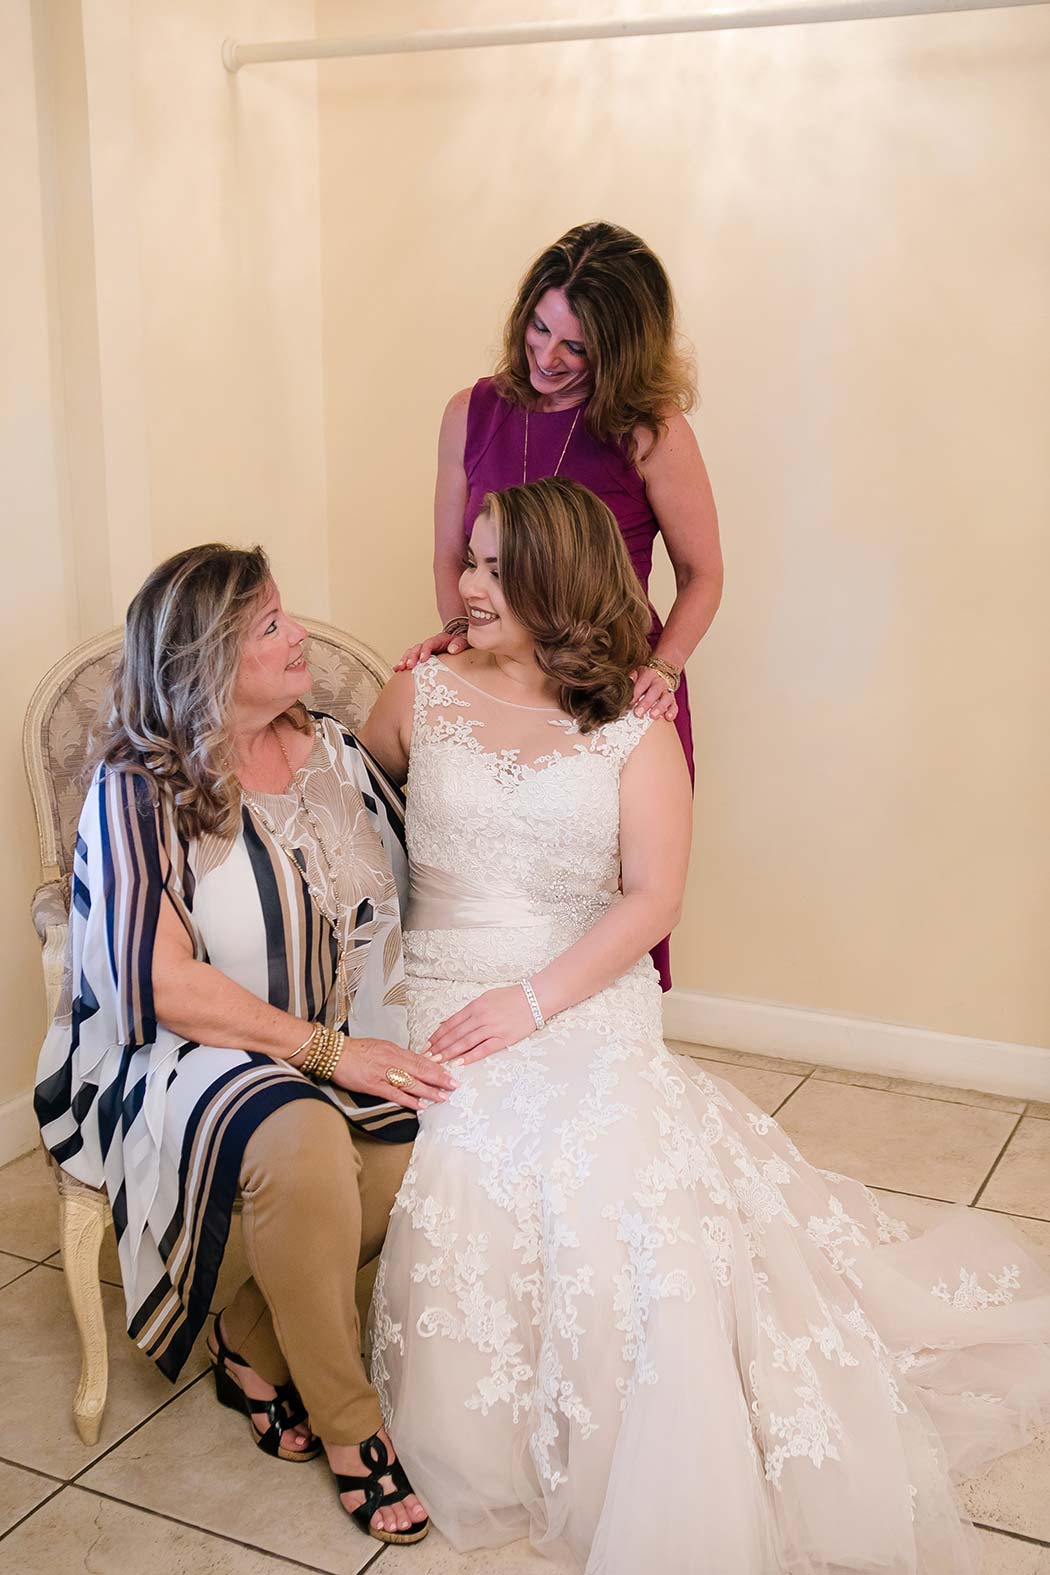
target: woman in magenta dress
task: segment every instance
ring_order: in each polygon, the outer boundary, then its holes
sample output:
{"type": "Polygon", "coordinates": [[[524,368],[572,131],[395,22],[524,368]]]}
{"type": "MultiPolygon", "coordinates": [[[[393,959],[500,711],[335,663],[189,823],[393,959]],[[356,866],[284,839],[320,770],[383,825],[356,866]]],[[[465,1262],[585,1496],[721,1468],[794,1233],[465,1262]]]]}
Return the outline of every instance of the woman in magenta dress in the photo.
{"type": "MultiPolygon", "coordinates": [[[[434,652],[462,650],[465,613],[459,590],[465,543],[487,492],[559,474],[588,487],[610,507],[620,525],[636,574],[647,591],[656,535],[662,535],[676,576],[677,594],[665,625],[653,610],[651,664],[640,670],[635,683],[635,710],[673,719],[693,772],[691,721],[683,667],[714,618],[721,594],[722,566],[716,512],[704,463],[685,415],[697,397],[690,365],[678,349],[673,296],[663,264],[637,236],[608,222],[576,226],[539,256],[525,275],[506,325],[502,356],[495,374],[452,396],[442,421],[435,501],[435,582],[444,631],[406,653],[398,667],[411,667],[434,652]]],[[[670,985],[667,941],[652,952],[665,990],[670,985]]]]}

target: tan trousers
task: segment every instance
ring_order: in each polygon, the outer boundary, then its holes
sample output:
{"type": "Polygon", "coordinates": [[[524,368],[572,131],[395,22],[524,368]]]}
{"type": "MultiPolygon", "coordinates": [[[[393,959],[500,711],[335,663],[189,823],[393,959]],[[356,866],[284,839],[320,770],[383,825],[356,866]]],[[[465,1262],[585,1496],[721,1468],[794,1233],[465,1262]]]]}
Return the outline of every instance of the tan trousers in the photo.
{"type": "Polygon", "coordinates": [[[410,1156],[411,1145],[387,1143],[354,1133],[334,1106],[310,1098],[288,1103],[262,1122],[246,1144],[240,1179],[243,1202],[243,1238],[251,1274],[223,1315],[223,1329],[230,1349],[242,1355],[262,1378],[275,1386],[293,1377],[316,1433],[328,1444],[357,1444],[383,1426],[378,1398],[364,1370],[355,1283],[359,1267],[379,1257],[392,1205],[410,1156]]]}

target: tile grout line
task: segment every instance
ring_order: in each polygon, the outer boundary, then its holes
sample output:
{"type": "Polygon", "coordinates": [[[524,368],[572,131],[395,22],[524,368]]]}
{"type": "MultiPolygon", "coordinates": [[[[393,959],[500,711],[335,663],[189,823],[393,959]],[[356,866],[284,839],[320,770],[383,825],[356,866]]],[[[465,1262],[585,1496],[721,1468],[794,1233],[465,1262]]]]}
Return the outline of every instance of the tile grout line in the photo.
{"type": "Polygon", "coordinates": [[[164,1410],[209,1375],[210,1369],[205,1367],[204,1371],[179,1388],[164,1401],[69,1478],[65,1479],[69,1485],[78,1485],[81,1477],[109,1456],[113,1451],[126,1442],[164,1410]]]}
{"type": "Polygon", "coordinates": [[[1023,1543],[1030,1546],[1045,1548],[1050,1548],[1050,1542],[1022,1533],[977,1521],[971,1523],[978,1529],[1009,1538],[1023,1543]]]}
{"type": "Polygon", "coordinates": [[[4,1456],[0,1456],[0,1464],[8,1465],[19,1470],[42,1478],[55,1483],[60,1486],[68,1485],[68,1479],[58,1477],[53,1474],[32,1466],[27,1465],[4,1456]]]}
{"type": "Polygon", "coordinates": [[[982,1212],[994,1212],[1006,1218],[1024,1219],[1035,1223],[1050,1224],[1050,1220],[1045,1216],[1025,1214],[1016,1210],[1006,1210],[983,1205],[968,1205],[969,1207],[978,1206],[982,1212]]]}
{"type": "Polygon", "coordinates": [[[808,1080],[818,1069],[815,1065],[787,1060],[772,1064],[756,1064],[760,1061],[764,1063],[775,1063],[777,1058],[757,1055],[738,1062],[719,1060],[715,1057],[702,1057],[679,1051],[669,1051],[673,1056],[679,1059],[698,1063],[701,1068],[705,1066],[717,1066],[723,1069],[734,1068],[738,1070],[775,1072],[780,1075],[808,1080]],[[798,1066],[807,1066],[807,1070],[799,1071],[798,1066]]]}
{"type": "Polygon", "coordinates": [[[988,1185],[1006,1152],[1024,1117],[1022,1112],[1017,1118],[988,1173],[979,1187],[969,1206],[976,1206],[988,1185]]]}
{"type": "Polygon", "coordinates": [[[902,1190],[880,1185],[876,1190],[890,1193],[895,1196],[908,1197],[923,1201],[930,1201],[960,1208],[967,1208],[973,1206],[958,1200],[941,1198],[925,1194],[918,1194],[907,1192],[902,1190]]]}
{"type": "Polygon", "coordinates": [[[0,1533],[0,1544],[7,1537],[60,1494],[69,1484],[56,1481],[53,1491],[19,1518],[10,1526],[0,1533]]]}
{"type": "MultiPolygon", "coordinates": [[[[38,1259],[24,1253],[18,1252],[0,1245],[0,1253],[17,1258],[24,1262],[29,1266],[42,1266],[47,1260],[46,1258],[42,1259],[38,1259]]],[[[47,1255],[48,1257],[56,1255],[53,1253],[47,1255]]],[[[56,1252],[60,1250],[56,1248],[56,1252]]]]}
{"type": "Polygon", "coordinates": [[[272,1549],[238,1539],[230,1535],[201,1526],[148,1506],[134,1503],[106,1490],[69,1482],[65,1486],[133,1510],[197,1532],[202,1535],[276,1559],[281,1560],[300,1570],[308,1571],[310,1575],[331,1575],[319,1566],[307,1564],[293,1556],[279,1553],[272,1549]]]}
{"type": "MultiPolygon", "coordinates": [[[[53,1272],[64,1273],[64,1264],[48,1261],[44,1261],[34,1266],[48,1268],[53,1272]]],[[[123,1283],[120,1281],[110,1281],[100,1274],[99,1279],[100,1285],[105,1285],[119,1290],[123,1290],[123,1283]]]]}
{"type": "MultiPolygon", "coordinates": [[[[820,1067],[814,1067],[810,1076],[815,1078],[818,1083],[827,1083],[833,1088],[861,1088],[870,1094],[900,1094],[906,1099],[924,1099],[928,1105],[953,1105],[959,1110],[989,1110],[996,1116],[1016,1116],[1019,1121],[1024,1114],[1024,1110],[1000,1110],[998,1105],[971,1104],[968,1099],[946,1099],[943,1094],[916,1094],[911,1088],[873,1088],[870,1083],[851,1083],[848,1078],[818,1077],[820,1067]]],[[[992,1094],[992,1099],[1010,1099],[1009,1094],[992,1094]]],[[[980,1089],[960,1089],[961,1093],[981,1093],[980,1089]]],[[[827,1067],[827,1071],[838,1071],[837,1067],[827,1067]]],[[[1023,1104],[1023,1100],[1017,1099],[1014,1104],[1023,1104]]],[[[928,1083],[925,1087],[930,1088],[936,1086],[928,1083]]],[[[908,1082],[907,1078],[902,1078],[901,1082],[908,1082]]]]}
{"type": "Polygon", "coordinates": [[[799,1082],[796,1085],[775,1108],[771,1113],[774,1119],[779,1115],[779,1113],[790,1100],[811,1080],[817,1068],[813,1067],[808,1073],[801,1077],[799,1082]]]}
{"type": "Polygon", "coordinates": [[[1016,1210],[997,1209],[991,1206],[963,1202],[953,1199],[940,1198],[925,1194],[910,1193],[902,1190],[881,1185],[876,1190],[898,1196],[923,1201],[929,1201],[960,1209],[980,1208],[981,1212],[997,1213],[1006,1219],[1021,1219],[1041,1224],[1050,1224],[1050,1220],[1045,1216],[1026,1214],[1016,1210]]]}
{"type": "MultiPolygon", "coordinates": [[[[995,1105],[990,1105],[960,1100],[952,1100],[937,1094],[918,1094],[908,1089],[894,1088],[878,1088],[866,1083],[849,1082],[847,1078],[837,1079],[822,1078],[817,1074],[820,1069],[816,1067],[811,1075],[818,1081],[832,1086],[848,1086],[871,1092],[888,1093],[923,1100],[927,1102],[947,1104],[960,1108],[973,1109],[985,1109],[997,1114],[1014,1115],[1019,1119],[1024,1115],[1025,1111],[1004,1110],[995,1105]]],[[[1010,1096],[990,1096],[996,1098],[1009,1099],[1010,1096]]],[[[981,1092],[976,1090],[963,1092],[981,1092]]],[[[1018,1099],[1015,1103],[1024,1103],[1018,1099]]]]}
{"type": "MultiPolygon", "coordinates": [[[[919,1093],[899,1088],[880,1088],[864,1083],[851,1081],[851,1074],[848,1069],[831,1067],[815,1064],[802,1077],[802,1084],[812,1080],[831,1083],[836,1086],[849,1086],[873,1092],[900,1094],[930,1102],[945,1103],[972,1109],[988,1109],[1000,1114],[1016,1115],[1019,1119],[1028,1113],[1028,1102],[1005,1095],[987,1095],[994,1099],[1002,1099],[1022,1104],[1022,1111],[1002,1110],[998,1106],[961,1100],[953,1100],[936,1093],[919,1093]],[[835,1072],[841,1075],[835,1078],[821,1077],[821,1073],[835,1072]]],[[[712,1056],[711,1061],[722,1066],[736,1065],[752,1070],[765,1070],[781,1072],[785,1076],[802,1075],[784,1071],[782,1066],[751,1066],[749,1061],[739,1062],[717,1062],[712,1056]]],[[[985,1091],[960,1089],[959,1092],[983,1095],[985,1091]]],[[[684,1052],[687,1058],[701,1061],[708,1059],[684,1052]]],[[[761,1055],[762,1061],[776,1061],[776,1057],[761,1055]]],[[[932,1089],[938,1085],[923,1085],[932,1089]]],[[[753,1059],[757,1061],[759,1057],[757,1052],[753,1059]]],[[[858,1075],[879,1075],[859,1073],[858,1075]]],[[[723,1080],[731,1082],[731,1077],[723,1080]]],[[[1050,1119],[1035,1117],[1031,1119],[1050,1119]]],[[[799,1092],[797,1087],[792,1093],[799,1092]]]]}
{"type": "Polygon", "coordinates": [[[38,1263],[27,1263],[26,1268],[16,1274],[2,1286],[0,1286],[0,1295],[11,1286],[16,1284],[33,1272],[35,1268],[45,1266],[44,1264],[38,1263]]]}

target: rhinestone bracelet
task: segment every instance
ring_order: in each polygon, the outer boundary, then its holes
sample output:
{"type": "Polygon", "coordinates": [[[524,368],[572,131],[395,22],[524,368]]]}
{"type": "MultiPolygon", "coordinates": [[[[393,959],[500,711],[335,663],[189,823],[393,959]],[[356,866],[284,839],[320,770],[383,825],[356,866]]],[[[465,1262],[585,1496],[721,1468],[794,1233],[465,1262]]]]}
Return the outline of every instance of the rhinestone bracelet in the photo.
{"type": "Polygon", "coordinates": [[[532,1013],[536,1029],[543,1029],[545,1025],[545,1020],[532,984],[531,979],[523,978],[519,982],[532,1013]]]}

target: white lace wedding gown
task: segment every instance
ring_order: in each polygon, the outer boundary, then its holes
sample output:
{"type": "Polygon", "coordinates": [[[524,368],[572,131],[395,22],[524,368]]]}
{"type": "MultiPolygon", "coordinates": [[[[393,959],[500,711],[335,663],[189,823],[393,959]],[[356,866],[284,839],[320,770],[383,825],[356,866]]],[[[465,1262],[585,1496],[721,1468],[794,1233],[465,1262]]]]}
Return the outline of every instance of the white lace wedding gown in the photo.
{"type": "MultiPolygon", "coordinates": [[[[658,979],[647,956],[604,992],[557,1017],[543,1032],[460,1072],[460,1090],[444,1105],[428,1108],[393,1215],[375,1289],[373,1372],[397,1447],[438,1528],[461,1550],[530,1536],[536,1546],[568,1550],[589,1575],[918,1575],[959,1575],[977,1568],[974,1532],[958,1517],[950,1482],[1021,1441],[1050,1404],[1049,1283],[1020,1243],[984,1217],[966,1217],[913,1241],[860,1183],[812,1168],[776,1124],[730,1086],[664,1048],[658,979]]],[[[631,715],[584,737],[557,714],[504,705],[435,659],[418,669],[407,820],[415,890],[405,932],[413,1048],[447,1017],[486,989],[533,973],[577,939],[618,896],[618,773],[646,727],[631,715]]]]}

